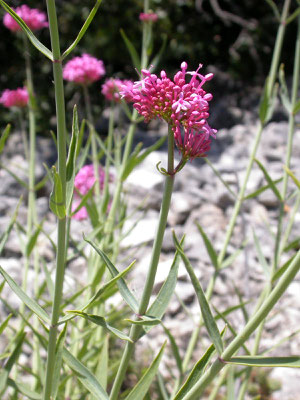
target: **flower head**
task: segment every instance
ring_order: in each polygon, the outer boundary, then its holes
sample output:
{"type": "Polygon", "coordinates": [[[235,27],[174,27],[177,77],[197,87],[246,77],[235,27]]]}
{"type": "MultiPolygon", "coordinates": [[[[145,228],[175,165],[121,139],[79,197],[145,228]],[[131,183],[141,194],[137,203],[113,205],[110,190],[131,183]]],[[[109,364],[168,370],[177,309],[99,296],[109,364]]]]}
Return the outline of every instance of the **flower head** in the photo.
{"type": "Polygon", "coordinates": [[[121,93],[120,95],[121,91],[126,101],[126,96],[125,92],[129,92],[132,90],[133,82],[129,80],[123,80],[111,78],[108,78],[102,86],[102,90],[101,91],[107,100],[112,101],[119,103],[121,100],[121,93]]]}
{"type": "MultiPolygon", "coordinates": [[[[81,168],[75,177],[74,185],[75,189],[74,193],[74,197],[72,205],[72,212],[74,212],[79,205],[81,201],[81,196],[86,195],[93,186],[95,184],[96,180],[94,172],[94,168],[93,164],[89,164],[91,165],[86,165],[81,168]]],[[[79,220],[85,219],[89,216],[85,207],[81,207],[73,216],[73,218],[79,220]]],[[[105,172],[101,166],[99,166],[98,174],[99,176],[99,182],[100,190],[102,191],[104,187],[105,177],[105,172]]]]}
{"type": "MultiPolygon", "coordinates": [[[[27,26],[33,31],[38,30],[45,27],[48,27],[47,17],[45,13],[40,11],[37,9],[30,9],[27,5],[23,5],[14,9],[13,9],[19,17],[23,19],[27,26]]],[[[21,31],[22,29],[18,23],[10,14],[6,13],[3,20],[4,25],[9,29],[14,32],[21,31]]]]}
{"type": "Polygon", "coordinates": [[[4,90],[0,98],[0,103],[4,105],[4,106],[8,108],[13,107],[24,107],[28,104],[29,98],[28,92],[26,88],[19,88],[15,90],[10,90],[8,89],[4,90]]]}
{"type": "Polygon", "coordinates": [[[99,60],[94,57],[90,55],[85,53],[80,57],[74,57],[71,61],[67,62],[63,70],[63,78],[66,80],[88,85],[89,84],[100,79],[101,77],[105,75],[105,68],[102,60],[99,60]]]}
{"type": "Polygon", "coordinates": [[[155,13],[151,12],[149,13],[140,13],[139,18],[141,21],[152,22],[156,22],[158,19],[158,15],[155,13]]]}
{"type": "Polygon", "coordinates": [[[142,79],[134,83],[131,93],[131,100],[139,113],[143,116],[146,123],[157,117],[164,120],[171,126],[174,133],[175,141],[184,158],[189,158],[202,157],[209,147],[209,136],[215,137],[217,131],[209,126],[207,119],[209,116],[209,102],[213,97],[211,93],[207,93],[203,88],[204,83],[212,79],[214,74],[201,75],[198,70],[202,67],[201,63],[196,71],[187,72],[187,62],[181,63],[181,70],[177,72],[172,80],[168,78],[165,71],[161,71],[160,78],[149,70],[142,70],[142,79]],[[182,129],[184,132],[184,140],[182,140],[182,129]],[[191,74],[191,80],[185,79],[191,74]],[[192,144],[195,147],[191,149],[192,144]],[[203,145],[205,149],[203,152],[203,145]]]}

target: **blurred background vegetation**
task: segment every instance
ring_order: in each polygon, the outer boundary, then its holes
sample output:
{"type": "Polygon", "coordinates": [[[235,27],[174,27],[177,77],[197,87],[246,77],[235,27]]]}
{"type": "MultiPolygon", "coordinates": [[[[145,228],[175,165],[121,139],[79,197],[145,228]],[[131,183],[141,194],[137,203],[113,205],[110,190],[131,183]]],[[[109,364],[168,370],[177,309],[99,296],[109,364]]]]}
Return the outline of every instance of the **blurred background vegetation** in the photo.
{"type": "MultiPolygon", "coordinates": [[[[153,54],[159,51],[165,39],[167,45],[158,68],[173,74],[183,60],[187,61],[190,69],[195,69],[201,61],[204,65],[203,71],[209,72],[209,66],[213,66],[216,70],[226,74],[226,79],[232,82],[242,82],[241,88],[245,85],[260,85],[267,74],[278,25],[276,17],[267,1],[259,0],[246,0],[242,2],[235,0],[151,0],[151,9],[160,16],[154,27],[153,54]]],[[[106,67],[107,77],[117,76],[136,80],[137,76],[120,33],[122,28],[136,48],[140,50],[142,29],[138,14],[143,11],[143,0],[121,0],[109,1],[103,0],[98,12],[87,33],[74,52],[67,59],[85,52],[103,60],[106,67]]],[[[24,84],[24,62],[22,57],[23,47],[21,38],[0,24],[0,54],[1,58],[0,69],[0,92],[7,88],[14,89],[24,84]]],[[[49,129],[49,119],[52,130],[55,122],[51,118],[54,113],[54,107],[51,62],[43,57],[38,51],[32,48],[31,57],[35,75],[34,79],[40,114],[39,123],[39,133],[49,129]]],[[[74,39],[94,4],[94,1],[80,0],[57,0],[62,50],[66,49],[74,39]]],[[[287,30],[283,52],[286,74],[290,74],[293,61],[291,55],[294,50],[296,23],[291,23],[287,30]]],[[[32,0],[20,1],[7,1],[10,6],[16,7],[24,3],[33,8],[38,8],[46,11],[46,4],[32,0]]],[[[71,104],[78,101],[80,93],[71,82],[66,87],[66,95],[71,104]]],[[[91,86],[93,102],[99,104],[99,111],[103,104],[99,94],[103,80],[91,86]]],[[[50,46],[48,30],[44,29],[36,33],[45,45],[50,46]]],[[[0,112],[1,127],[12,118],[2,106],[0,112]]],[[[275,1],[281,12],[283,1],[275,1]]],[[[292,11],[296,6],[296,0],[292,6],[292,11]]],[[[0,14],[1,20],[4,14],[1,9],[0,14]]]]}

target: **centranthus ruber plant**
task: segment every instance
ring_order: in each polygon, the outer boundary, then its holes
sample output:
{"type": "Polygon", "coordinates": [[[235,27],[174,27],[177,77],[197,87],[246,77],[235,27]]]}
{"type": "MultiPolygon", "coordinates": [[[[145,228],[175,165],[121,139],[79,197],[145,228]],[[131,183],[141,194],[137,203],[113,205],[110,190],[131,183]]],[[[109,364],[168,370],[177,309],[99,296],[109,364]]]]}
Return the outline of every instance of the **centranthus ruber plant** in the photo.
{"type": "MultiPolygon", "coordinates": [[[[26,61],[26,87],[1,92],[0,103],[5,107],[29,112],[30,150],[27,156],[30,164],[28,184],[2,165],[28,192],[28,228],[24,228],[17,218],[18,207],[0,240],[0,252],[15,228],[23,256],[19,263],[25,272],[21,285],[9,273],[9,268],[0,267],[1,276],[22,302],[17,311],[4,296],[4,283],[0,283],[0,300],[11,313],[0,324],[0,332],[5,338],[0,359],[4,367],[0,373],[0,399],[67,400],[173,400],[228,399],[245,400],[251,378],[251,367],[300,367],[300,357],[265,357],[259,347],[266,319],[300,269],[300,253],[297,239],[289,239],[300,203],[299,180],[290,169],[296,115],[300,108],[298,97],[300,62],[300,19],[298,10],[289,16],[290,0],[285,0],[269,74],[261,100],[258,130],[243,182],[234,192],[214,165],[210,166],[229,192],[234,206],[222,248],[207,235],[200,223],[196,224],[208,254],[205,261],[210,278],[205,293],[195,269],[185,250],[185,235],[179,240],[173,231],[173,261],[157,291],[157,270],[165,255],[162,250],[168,219],[175,179],[189,174],[187,161],[194,162],[193,170],[202,166],[194,159],[206,157],[219,132],[210,125],[211,103],[216,92],[212,72],[202,73],[202,63],[190,70],[186,61],[181,62],[180,69],[171,75],[164,70],[156,72],[157,66],[163,63],[164,46],[151,58],[157,41],[152,41],[153,25],[165,16],[163,10],[151,11],[150,0],[144,0],[143,13],[134,15],[142,33],[141,58],[126,32],[121,33],[139,77],[136,81],[126,79],[126,71],[117,71],[115,75],[124,79],[109,77],[101,86],[99,81],[116,67],[103,61],[87,52],[66,60],[78,45],[84,46],[82,39],[95,16],[102,0],[97,0],[72,43],[62,52],[55,0],[47,0],[47,14],[23,5],[13,9],[4,0],[0,0],[0,5],[5,9],[4,24],[12,32],[22,31],[26,61]],[[220,311],[210,303],[221,271],[234,264],[249,238],[233,251],[228,249],[242,205],[248,199],[256,197],[267,189],[272,190],[279,204],[274,251],[274,257],[265,257],[258,239],[253,235],[258,259],[265,272],[265,286],[251,312],[247,308],[252,299],[244,299],[237,287],[239,303],[220,311]],[[124,184],[134,169],[167,140],[167,162],[163,167],[152,165],[154,173],[161,173],[164,184],[158,219],[150,256],[146,264],[146,277],[139,285],[139,297],[130,287],[127,276],[135,261],[126,268],[122,265],[134,256],[139,257],[139,244],[128,245],[122,240],[136,228],[143,204],[131,207],[127,193],[134,190],[124,184]],[[297,16],[299,29],[297,34],[292,92],[290,97],[281,68],[279,74],[281,89],[280,94],[289,116],[287,155],[282,179],[274,181],[260,161],[255,158],[263,129],[272,116],[277,90],[276,81],[285,29],[297,16]],[[56,131],[52,137],[57,150],[57,160],[50,170],[44,163],[48,175],[35,185],[35,113],[39,104],[39,96],[33,90],[29,53],[26,46],[30,41],[52,64],[53,76],[46,79],[54,85],[56,131]],[[182,261],[194,290],[200,315],[193,316],[194,329],[185,348],[178,348],[177,339],[168,326],[167,310],[176,289],[180,261],[182,261]],[[148,332],[156,326],[164,333],[175,361],[168,364],[169,374],[166,378],[159,370],[166,343],[162,344],[153,361],[144,368],[150,347],[148,332]],[[138,122],[150,123],[155,118],[168,125],[167,134],[145,149],[141,142],[133,146],[138,122]],[[35,193],[44,187],[48,177],[51,182],[49,229],[35,209],[35,193]],[[79,121],[83,111],[74,106],[72,118],[66,116],[64,85],[66,80],[69,89],[83,91],[86,117],[79,121]],[[245,191],[254,162],[258,165],[267,184],[249,195],[245,191]],[[47,48],[35,35],[42,28],[50,30],[51,48],[47,48]],[[236,327],[229,319],[235,311],[244,313],[245,325],[236,327]],[[34,295],[28,295],[27,272],[34,269],[34,295]],[[134,357],[135,345],[143,338],[138,345],[148,346],[142,357],[134,357]],[[97,106],[92,104],[89,91],[93,84],[95,89],[93,96],[98,101],[97,106]],[[48,242],[50,249],[40,251],[39,240],[48,242]],[[287,212],[288,204],[294,203],[292,212],[287,212]],[[254,346],[248,339],[255,332],[254,346]],[[202,353],[198,361],[193,360],[201,349],[202,353]],[[102,104],[106,111],[100,118],[102,104]],[[101,135],[95,128],[101,125],[101,135]],[[292,190],[287,183],[290,176],[292,190]]],[[[0,139],[0,154],[11,129],[8,125],[0,139]]],[[[276,11],[276,18],[280,13],[275,4],[269,2],[276,11]]],[[[133,272],[130,278],[135,286],[135,276],[133,272]]],[[[65,2],[56,2],[61,8],[65,2]]],[[[184,311],[189,308],[182,302],[184,311]]],[[[44,111],[40,106],[38,116],[44,111]]]]}

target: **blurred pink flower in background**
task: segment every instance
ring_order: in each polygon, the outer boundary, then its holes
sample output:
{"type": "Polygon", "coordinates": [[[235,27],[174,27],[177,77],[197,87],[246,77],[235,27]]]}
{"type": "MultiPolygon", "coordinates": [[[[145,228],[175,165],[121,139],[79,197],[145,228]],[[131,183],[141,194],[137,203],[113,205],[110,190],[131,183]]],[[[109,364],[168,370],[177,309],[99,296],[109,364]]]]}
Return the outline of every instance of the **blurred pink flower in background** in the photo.
{"type": "MultiPolygon", "coordinates": [[[[48,27],[48,25],[46,13],[42,12],[37,9],[30,9],[27,5],[23,5],[14,9],[13,9],[19,17],[23,19],[27,26],[33,31],[38,30],[45,27],[48,27]]],[[[6,13],[3,20],[4,25],[10,30],[14,32],[21,31],[22,29],[20,25],[13,18],[10,14],[6,13]]]]}
{"type": "Polygon", "coordinates": [[[127,91],[131,91],[133,86],[133,82],[129,80],[123,80],[116,78],[108,78],[102,86],[102,90],[101,91],[105,98],[110,101],[114,101],[114,102],[118,103],[121,101],[121,97],[123,97],[126,101],[126,95],[121,96],[120,92],[122,91],[123,93],[127,91]]]}
{"type": "MultiPolygon", "coordinates": [[[[82,196],[86,195],[95,183],[96,179],[95,180],[94,168],[93,164],[89,164],[91,165],[86,165],[81,168],[77,174],[75,178],[74,185],[75,189],[74,193],[74,197],[72,205],[72,212],[74,212],[79,205],[81,201],[80,195],[82,196]]],[[[85,207],[81,207],[81,208],[78,212],[71,217],[78,220],[86,219],[89,216],[85,207]]],[[[105,176],[105,172],[103,168],[99,165],[98,175],[99,173],[99,182],[100,190],[102,191],[104,186],[105,176]]]]}
{"type": "Polygon", "coordinates": [[[156,13],[152,13],[153,12],[149,13],[140,13],[139,18],[142,21],[152,22],[156,22],[158,19],[158,15],[156,13]]]}
{"type": "Polygon", "coordinates": [[[63,77],[65,80],[87,85],[91,83],[100,79],[105,75],[105,68],[102,60],[99,60],[92,56],[85,53],[81,56],[75,57],[71,60],[67,62],[63,70],[63,77]]]}
{"type": "Polygon", "coordinates": [[[174,133],[175,142],[185,159],[192,159],[196,157],[203,157],[208,149],[209,151],[210,136],[215,138],[216,130],[211,128],[207,121],[209,114],[209,102],[213,97],[211,93],[207,93],[202,87],[205,83],[213,78],[213,74],[202,75],[198,71],[202,67],[201,63],[196,71],[187,72],[187,62],[181,63],[181,70],[177,72],[172,80],[168,78],[165,71],[161,71],[160,78],[146,69],[142,70],[142,79],[134,83],[132,90],[127,94],[140,114],[144,117],[146,123],[152,119],[159,118],[165,120],[171,127],[174,133]],[[190,80],[186,81],[187,74],[192,76],[190,80]]]}
{"type": "Polygon", "coordinates": [[[8,108],[13,107],[23,107],[27,106],[29,99],[29,97],[28,92],[26,88],[19,88],[15,90],[10,90],[8,89],[4,90],[0,98],[0,103],[4,106],[8,108]]]}

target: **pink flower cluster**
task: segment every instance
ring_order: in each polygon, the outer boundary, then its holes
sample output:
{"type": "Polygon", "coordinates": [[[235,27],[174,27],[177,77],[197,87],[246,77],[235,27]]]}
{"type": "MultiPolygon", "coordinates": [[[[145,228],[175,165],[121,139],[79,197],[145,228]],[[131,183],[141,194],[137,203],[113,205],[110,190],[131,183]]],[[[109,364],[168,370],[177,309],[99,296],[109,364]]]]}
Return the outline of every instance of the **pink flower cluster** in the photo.
{"type": "Polygon", "coordinates": [[[123,98],[127,99],[126,93],[131,93],[132,88],[133,86],[133,82],[129,80],[123,80],[111,78],[108,78],[102,86],[102,90],[101,91],[105,98],[110,101],[114,101],[114,102],[118,103],[121,101],[121,97],[120,93],[122,90],[123,94],[123,98]]]}
{"type": "MultiPolygon", "coordinates": [[[[75,178],[74,185],[75,186],[74,197],[72,205],[72,212],[74,212],[79,205],[81,201],[80,195],[82,196],[86,195],[95,183],[96,179],[95,180],[94,167],[92,163],[91,165],[87,165],[83,166],[77,174],[75,178]]],[[[88,215],[86,208],[82,207],[77,213],[73,215],[73,218],[78,220],[87,219],[88,215]]],[[[100,190],[102,190],[104,186],[105,176],[105,171],[99,165],[99,182],[100,190]]]]}
{"type": "Polygon", "coordinates": [[[85,53],[80,57],[74,57],[71,61],[67,62],[63,70],[63,78],[66,80],[86,85],[98,80],[105,75],[105,68],[102,60],[99,60],[94,57],[90,55],[85,53]]]}
{"type": "MultiPolygon", "coordinates": [[[[37,9],[30,9],[27,5],[23,5],[14,9],[13,9],[16,13],[26,24],[32,31],[38,30],[45,27],[48,27],[47,17],[45,13],[40,11],[37,9]]],[[[22,29],[20,25],[14,19],[10,14],[6,13],[3,20],[4,25],[10,30],[14,32],[21,31],[22,29]]]]}
{"type": "Polygon", "coordinates": [[[140,13],[139,18],[141,21],[152,22],[156,22],[158,19],[158,15],[155,13],[140,13]]]}
{"type": "Polygon", "coordinates": [[[29,98],[28,92],[26,88],[19,88],[15,90],[10,90],[8,89],[4,90],[0,98],[0,103],[4,105],[4,106],[8,108],[13,107],[24,107],[28,104],[29,98]]]}
{"type": "Polygon", "coordinates": [[[202,75],[198,71],[202,67],[201,63],[196,71],[187,72],[187,62],[181,63],[181,70],[177,72],[172,80],[168,78],[165,71],[161,71],[160,78],[153,74],[148,70],[142,70],[142,79],[134,83],[131,93],[131,100],[139,113],[144,117],[146,123],[157,117],[163,119],[171,126],[174,133],[175,142],[182,154],[183,159],[193,159],[196,157],[203,157],[210,147],[210,136],[214,137],[217,131],[209,126],[207,119],[209,116],[209,102],[213,97],[211,93],[206,93],[202,87],[205,83],[213,78],[213,74],[202,75]],[[191,76],[190,80],[186,81],[187,74],[191,76]]]}

